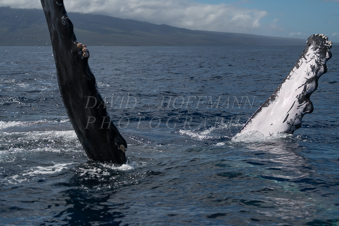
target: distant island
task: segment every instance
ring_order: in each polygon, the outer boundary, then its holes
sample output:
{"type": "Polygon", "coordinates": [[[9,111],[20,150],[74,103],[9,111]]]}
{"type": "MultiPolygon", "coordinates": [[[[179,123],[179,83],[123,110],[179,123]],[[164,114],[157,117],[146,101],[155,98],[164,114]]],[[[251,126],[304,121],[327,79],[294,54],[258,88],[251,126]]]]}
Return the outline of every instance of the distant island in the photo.
{"type": "MultiPolygon", "coordinates": [[[[94,46],[214,46],[237,45],[304,45],[306,40],[287,38],[283,38],[262,36],[246,34],[192,30],[174,27],[166,25],[158,25],[145,22],[91,14],[68,13],[75,26],[75,31],[78,41],[94,46]]],[[[0,7],[0,45],[5,46],[35,46],[50,45],[50,40],[47,25],[42,10],[34,9],[14,9],[7,7],[0,7]]]]}

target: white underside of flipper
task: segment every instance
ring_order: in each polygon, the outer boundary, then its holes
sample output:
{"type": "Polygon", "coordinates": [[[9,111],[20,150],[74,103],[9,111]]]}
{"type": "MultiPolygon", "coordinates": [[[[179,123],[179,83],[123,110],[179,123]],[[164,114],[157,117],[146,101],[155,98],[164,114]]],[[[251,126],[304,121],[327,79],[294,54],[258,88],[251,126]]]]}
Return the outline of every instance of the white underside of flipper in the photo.
{"type": "Polygon", "coordinates": [[[313,35],[307,40],[307,45],[299,60],[286,78],[268,100],[258,109],[241,130],[234,138],[234,139],[245,134],[258,133],[262,134],[264,137],[273,136],[283,133],[292,134],[296,129],[300,128],[302,119],[304,115],[313,111],[312,103],[309,98],[312,93],[317,89],[318,81],[319,77],[327,71],[326,64],[327,60],[331,58],[331,54],[330,49],[333,43],[329,41],[325,35],[313,35]]]}

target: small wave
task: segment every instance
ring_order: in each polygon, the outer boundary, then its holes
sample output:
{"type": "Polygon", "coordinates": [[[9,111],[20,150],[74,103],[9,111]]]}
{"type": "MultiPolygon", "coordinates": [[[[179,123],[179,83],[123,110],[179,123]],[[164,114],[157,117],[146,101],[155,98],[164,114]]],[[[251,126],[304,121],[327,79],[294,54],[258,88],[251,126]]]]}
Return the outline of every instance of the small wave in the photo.
{"type": "Polygon", "coordinates": [[[0,140],[4,139],[4,141],[8,141],[5,143],[10,143],[8,142],[12,140],[14,143],[14,139],[19,142],[22,141],[29,141],[50,140],[52,143],[53,141],[54,140],[73,141],[77,139],[76,133],[72,130],[62,131],[55,131],[51,130],[53,131],[40,131],[20,132],[0,132],[1,135],[0,140]]]}
{"type": "Polygon", "coordinates": [[[192,138],[194,138],[201,141],[203,140],[207,140],[215,138],[212,136],[207,135],[209,134],[208,131],[212,131],[210,129],[206,131],[199,132],[190,130],[181,130],[183,129],[179,130],[179,133],[182,135],[186,135],[192,138]]]}
{"type": "Polygon", "coordinates": [[[27,83],[19,83],[16,85],[22,88],[30,87],[29,86],[29,84],[27,83]]]}
{"type": "Polygon", "coordinates": [[[28,127],[41,124],[51,123],[53,121],[49,121],[45,119],[41,120],[35,121],[0,121],[0,130],[2,130],[13,127],[28,127]]]}
{"type": "Polygon", "coordinates": [[[135,169],[140,167],[141,165],[134,161],[130,162],[128,162],[119,166],[114,164],[108,163],[99,163],[101,167],[90,168],[84,169],[86,168],[79,168],[79,169],[84,171],[84,175],[86,173],[92,172],[93,173],[99,173],[104,172],[103,170],[107,169],[117,171],[128,171],[135,170],[135,169]]]}
{"type": "Polygon", "coordinates": [[[15,83],[16,80],[14,79],[0,79],[0,82],[3,83],[15,83]]]}
{"type": "Polygon", "coordinates": [[[22,174],[24,176],[33,176],[38,175],[53,174],[58,173],[64,170],[64,169],[68,169],[70,165],[72,165],[75,163],[60,163],[56,164],[56,162],[54,165],[50,166],[41,166],[35,167],[31,169],[27,172],[22,174]]]}
{"type": "Polygon", "coordinates": [[[3,121],[0,121],[0,128],[1,130],[12,127],[19,126],[23,126],[24,124],[23,122],[19,121],[11,121],[7,122],[3,121]]]}
{"type": "Polygon", "coordinates": [[[230,128],[234,126],[238,126],[238,124],[224,124],[217,126],[218,127],[213,126],[207,129],[201,131],[193,130],[186,130],[180,129],[179,132],[182,135],[186,135],[190,137],[201,141],[206,140],[211,140],[226,139],[230,139],[231,137],[232,136],[224,135],[219,135],[218,132],[224,134],[228,134],[232,133],[229,130],[230,128]]]}
{"type": "Polygon", "coordinates": [[[0,179],[0,182],[5,185],[9,185],[20,184],[31,180],[32,177],[35,177],[41,175],[50,175],[62,172],[63,171],[70,168],[70,166],[75,164],[77,163],[51,163],[54,165],[46,166],[39,166],[35,167],[25,170],[21,173],[16,175],[9,175],[6,177],[2,179],[0,179]]]}
{"type": "Polygon", "coordinates": [[[4,179],[0,179],[1,184],[6,185],[10,185],[19,184],[23,182],[28,181],[28,178],[23,178],[19,175],[15,175],[13,176],[9,176],[4,179]]]}
{"type": "Polygon", "coordinates": [[[109,87],[112,85],[105,83],[101,82],[97,82],[97,85],[100,87],[109,87]]]}
{"type": "Polygon", "coordinates": [[[224,142],[220,142],[215,145],[216,146],[223,146],[227,144],[224,142]]]}
{"type": "Polygon", "coordinates": [[[41,155],[39,153],[61,153],[70,152],[74,153],[83,152],[80,144],[74,131],[32,131],[30,132],[0,132],[0,162],[14,162],[20,159],[31,159],[33,155],[30,154],[34,153],[38,153],[37,155],[41,155]]]}
{"type": "Polygon", "coordinates": [[[69,118],[65,119],[58,119],[48,120],[46,119],[34,121],[0,121],[0,132],[9,132],[7,133],[24,132],[45,131],[55,131],[53,130],[60,131],[66,131],[70,130],[69,118]]]}
{"type": "Polygon", "coordinates": [[[75,131],[71,130],[68,130],[64,131],[35,131],[27,133],[26,134],[27,136],[25,137],[32,140],[41,138],[39,139],[46,138],[44,139],[52,140],[56,138],[61,138],[65,141],[70,141],[77,140],[77,137],[75,131]]]}

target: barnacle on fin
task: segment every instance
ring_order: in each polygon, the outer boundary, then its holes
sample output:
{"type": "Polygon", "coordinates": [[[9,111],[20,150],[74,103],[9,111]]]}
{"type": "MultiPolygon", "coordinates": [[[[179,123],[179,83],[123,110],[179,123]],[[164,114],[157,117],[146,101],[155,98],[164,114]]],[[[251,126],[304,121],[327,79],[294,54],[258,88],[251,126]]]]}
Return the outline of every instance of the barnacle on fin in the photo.
{"type": "Polygon", "coordinates": [[[121,144],[119,148],[121,149],[119,150],[122,150],[124,152],[128,151],[127,150],[123,144],[121,144]]]}
{"type": "Polygon", "coordinates": [[[77,43],[77,47],[78,49],[82,49],[83,48],[83,44],[81,43],[77,43]]]}

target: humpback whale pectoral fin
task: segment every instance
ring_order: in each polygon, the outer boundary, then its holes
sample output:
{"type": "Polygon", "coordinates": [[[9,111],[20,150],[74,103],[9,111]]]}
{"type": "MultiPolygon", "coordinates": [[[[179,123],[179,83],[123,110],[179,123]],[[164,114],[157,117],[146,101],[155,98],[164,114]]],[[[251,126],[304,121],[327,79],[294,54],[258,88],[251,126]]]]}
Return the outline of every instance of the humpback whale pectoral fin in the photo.
{"type": "Polygon", "coordinates": [[[307,41],[307,45],[301,56],[291,71],[267,101],[262,104],[256,112],[250,118],[236,136],[254,131],[259,132],[265,136],[270,136],[271,134],[288,133],[292,134],[297,129],[301,126],[303,116],[312,112],[313,110],[313,105],[310,99],[311,94],[318,88],[318,80],[321,76],[323,74],[327,72],[326,62],[330,59],[332,55],[330,51],[332,44],[324,34],[314,34],[309,37],[307,41]]]}
{"type": "Polygon", "coordinates": [[[103,99],[97,88],[96,80],[88,64],[89,52],[86,45],[78,42],[74,33],[73,25],[67,14],[63,0],[41,0],[49,31],[53,49],[54,57],[57,73],[59,88],[67,113],[80,142],[89,158],[96,161],[105,162],[109,162],[117,164],[124,164],[127,160],[125,154],[127,147],[127,143],[112,122],[106,108],[101,106],[103,99]],[[93,106],[92,102],[89,108],[89,98],[95,101],[93,106]],[[107,124],[106,120],[110,122],[108,128],[102,126],[107,124]],[[104,119],[104,121],[96,120],[98,119],[104,119]]]}

